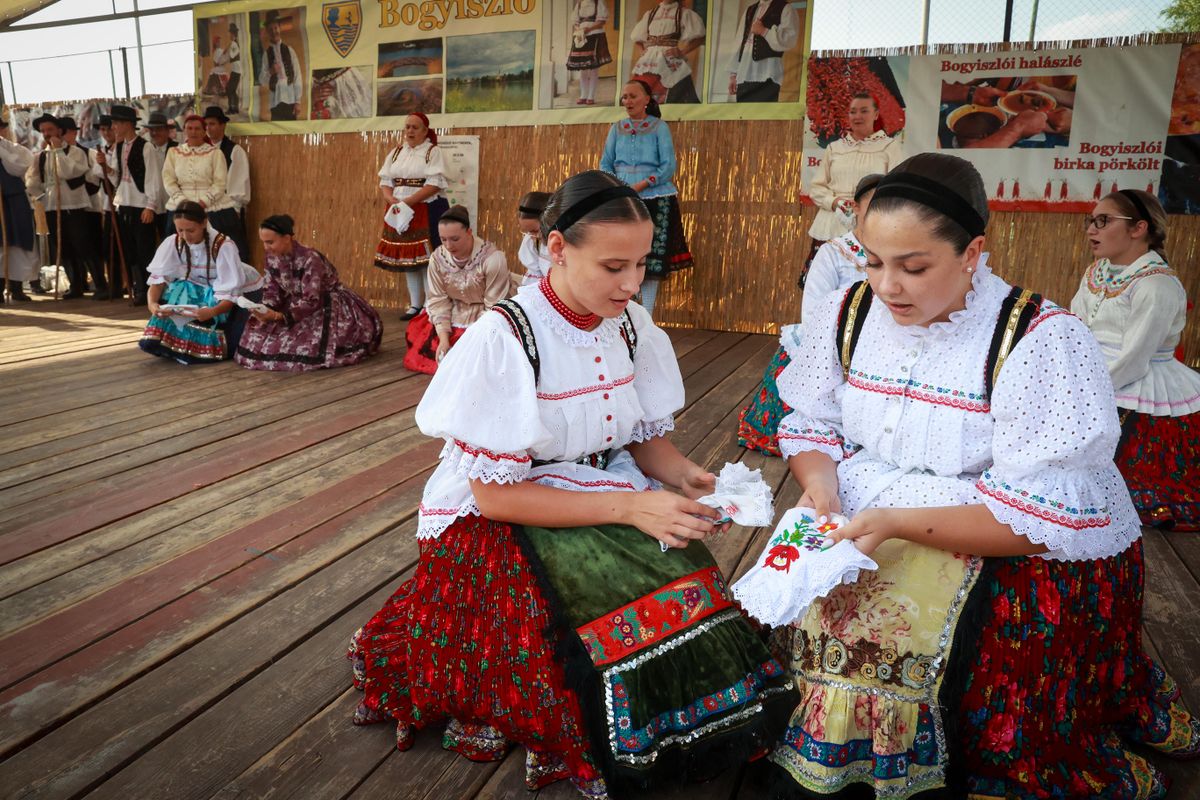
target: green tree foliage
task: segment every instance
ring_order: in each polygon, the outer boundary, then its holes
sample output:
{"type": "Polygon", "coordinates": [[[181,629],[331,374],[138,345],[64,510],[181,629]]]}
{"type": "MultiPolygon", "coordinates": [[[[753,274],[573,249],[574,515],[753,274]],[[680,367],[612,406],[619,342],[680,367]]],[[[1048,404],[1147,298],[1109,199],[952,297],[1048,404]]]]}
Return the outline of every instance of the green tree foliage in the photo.
{"type": "Polygon", "coordinates": [[[1176,32],[1191,32],[1200,31],[1200,0],[1175,0],[1162,11],[1162,16],[1166,24],[1165,31],[1176,32]]]}

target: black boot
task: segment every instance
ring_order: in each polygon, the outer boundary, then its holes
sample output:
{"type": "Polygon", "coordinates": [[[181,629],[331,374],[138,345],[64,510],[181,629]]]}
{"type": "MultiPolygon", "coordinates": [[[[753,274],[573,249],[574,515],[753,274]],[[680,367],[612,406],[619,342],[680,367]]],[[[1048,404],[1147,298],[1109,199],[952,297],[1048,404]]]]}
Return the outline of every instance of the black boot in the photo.
{"type": "Polygon", "coordinates": [[[31,291],[35,294],[48,294],[47,290],[43,288],[43,287],[38,279],[36,279],[30,282],[30,287],[31,291]]]}
{"type": "Polygon", "coordinates": [[[10,301],[15,302],[32,302],[32,298],[25,294],[21,282],[14,280],[8,280],[8,286],[10,301]]]}

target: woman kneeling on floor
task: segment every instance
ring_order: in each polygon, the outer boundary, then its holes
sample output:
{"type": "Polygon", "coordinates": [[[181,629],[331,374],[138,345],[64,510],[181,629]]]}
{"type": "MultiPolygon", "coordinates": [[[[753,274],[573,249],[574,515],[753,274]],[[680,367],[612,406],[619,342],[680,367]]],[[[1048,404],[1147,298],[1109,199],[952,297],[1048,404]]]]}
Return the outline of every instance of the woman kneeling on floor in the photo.
{"type": "Polygon", "coordinates": [[[714,511],[694,500],[714,490],[715,477],[682,455],[667,437],[684,402],[683,383],[670,340],[631,299],[637,293],[655,227],[637,193],[603,172],[574,175],[553,195],[541,219],[553,270],[480,317],[443,360],[416,412],[423,433],[447,440],[440,465],[426,485],[417,530],[421,553],[414,575],[352,639],[355,682],[365,695],[356,723],[395,721],[399,749],[410,748],[417,728],[448,722],[445,746],[475,760],[499,760],[513,742],[526,747],[526,782],[532,789],[565,778],[590,798],[623,786],[710,776],[725,766],[762,753],[783,729],[779,714],[797,702],[790,677],[770,655],[728,596],[723,575],[701,540],[716,531],[714,511]]]}
{"type": "Polygon", "coordinates": [[[149,267],[148,308],[152,316],[138,345],[146,352],[186,364],[213,363],[230,357],[236,349],[248,315],[246,311],[236,306],[235,299],[240,296],[256,302],[262,297],[263,278],[254,268],[241,262],[236,243],[210,226],[204,206],[195,202],[183,200],[173,213],[176,233],[161,242],[149,267]]]}
{"type": "Polygon", "coordinates": [[[294,237],[294,221],[289,215],[274,215],[263,220],[258,231],[267,256],[266,285],[262,296],[266,309],[254,309],[234,358],[240,365],[252,369],[287,371],[304,371],[355,364],[376,353],[381,343],[383,328],[379,315],[365,300],[341,284],[336,269],[323,254],[296,241],[294,237]]]}

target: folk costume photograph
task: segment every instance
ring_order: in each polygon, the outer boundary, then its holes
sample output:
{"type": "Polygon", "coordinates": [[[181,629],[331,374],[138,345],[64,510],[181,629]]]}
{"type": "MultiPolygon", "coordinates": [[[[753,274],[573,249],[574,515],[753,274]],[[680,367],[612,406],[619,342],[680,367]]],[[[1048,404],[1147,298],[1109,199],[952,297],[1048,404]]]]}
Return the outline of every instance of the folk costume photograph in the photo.
{"type": "Polygon", "coordinates": [[[878,565],[852,583],[838,586],[778,635],[777,644],[803,696],[771,758],[778,797],[832,795],[849,787],[899,799],[938,789],[955,798],[1038,797],[1159,798],[1168,779],[1135,748],[1148,747],[1181,759],[1200,756],[1200,727],[1180,702],[1178,688],[1141,647],[1144,565],[1141,524],[1113,458],[1120,434],[1117,409],[1102,350],[1082,320],[1027,289],[1011,286],[994,273],[986,258],[987,194],[975,166],[949,154],[927,153],[905,160],[879,182],[861,226],[866,278],[833,297],[806,321],[802,343],[778,382],[781,397],[794,411],[779,424],[778,441],[802,495],[797,505],[851,518],[828,536],[835,543],[848,540],[878,565]]]}
{"type": "Polygon", "coordinates": [[[258,118],[263,121],[285,121],[303,119],[306,96],[305,80],[308,70],[308,59],[305,29],[305,7],[298,7],[250,13],[251,26],[255,33],[255,85],[258,92],[258,118]]]}
{"type": "Polygon", "coordinates": [[[786,0],[744,0],[739,3],[727,3],[714,10],[715,68],[711,79],[710,102],[798,102],[803,69],[803,48],[805,37],[805,4],[795,4],[786,0]]]}
{"type": "Polygon", "coordinates": [[[764,751],[779,736],[787,710],[798,701],[791,679],[729,599],[725,578],[701,540],[719,531],[716,511],[695,501],[714,489],[716,477],[682,455],[668,438],[684,399],[683,382],[670,340],[633,301],[655,229],[638,194],[611,176],[594,170],[570,177],[552,196],[541,219],[553,268],[547,277],[482,315],[443,359],[416,412],[421,432],[446,440],[440,464],[427,483],[419,510],[417,571],[353,637],[350,650],[355,685],[365,693],[354,722],[394,725],[398,749],[409,750],[418,736],[442,737],[443,746],[475,761],[501,760],[513,744],[524,748],[528,789],[567,779],[588,799],[631,787],[709,778],[764,751]]]}
{"type": "Polygon", "coordinates": [[[700,103],[698,88],[702,78],[703,52],[706,36],[704,17],[695,10],[696,0],[630,0],[626,5],[626,20],[637,20],[630,30],[627,46],[632,54],[632,64],[626,73],[630,79],[643,81],[649,88],[654,99],[660,104],[700,103]]]}

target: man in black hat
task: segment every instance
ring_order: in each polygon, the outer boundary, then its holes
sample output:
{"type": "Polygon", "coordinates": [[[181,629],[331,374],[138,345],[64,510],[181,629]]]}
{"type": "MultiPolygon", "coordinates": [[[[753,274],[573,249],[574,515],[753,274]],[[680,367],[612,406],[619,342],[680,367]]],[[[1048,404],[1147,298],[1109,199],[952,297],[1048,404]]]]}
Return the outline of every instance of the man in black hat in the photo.
{"type": "Polygon", "coordinates": [[[116,245],[116,236],[114,230],[114,217],[115,213],[113,203],[114,188],[103,166],[103,159],[111,158],[116,142],[116,137],[112,130],[111,115],[100,113],[97,127],[102,138],[92,151],[93,175],[99,182],[101,189],[102,206],[101,221],[101,254],[107,265],[106,272],[110,288],[110,297],[118,297],[122,295],[123,280],[120,274],[119,256],[116,245]]]}
{"type": "Polygon", "coordinates": [[[104,220],[106,209],[107,198],[102,191],[102,182],[95,159],[95,154],[90,148],[78,143],[79,128],[73,117],[61,117],[64,131],[64,139],[68,145],[81,149],[86,155],[88,162],[88,171],[85,176],[85,187],[88,197],[87,212],[84,216],[86,228],[87,244],[82,257],[95,289],[92,299],[107,300],[111,296],[105,268],[105,254],[108,248],[104,236],[104,220]]]}
{"type": "Polygon", "coordinates": [[[165,194],[162,183],[162,160],[154,146],[136,134],[137,113],[132,107],[114,104],[110,112],[118,139],[112,156],[104,159],[104,168],[114,187],[121,247],[131,284],[130,291],[137,304],[146,303],[148,267],[153,258],[158,242],[157,216],[165,209],[165,194]]]}
{"type": "Polygon", "coordinates": [[[265,50],[263,63],[258,78],[258,84],[268,86],[270,93],[270,117],[271,121],[294,120],[300,118],[303,99],[303,66],[294,49],[282,42],[281,19],[278,11],[267,11],[264,24],[267,30],[269,40],[265,50]]]}
{"type": "Polygon", "coordinates": [[[70,146],[65,139],[63,122],[49,114],[44,114],[34,120],[34,126],[43,136],[44,148],[38,155],[26,174],[26,187],[32,198],[43,201],[49,230],[49,249],[51,260],[64,268],[71,283],[70,291],[64,297],[68,299],[82,297],[87,285],[86,253],[89,245],[87,233],[87,208],[91,205],[86,190],[86,178],[89,168],[87,154],[79,148],[70,146]]]}
{"type": "Polygon", "coordinates": [[[237,245],[242,262],[249,262],[249,252],[246,234],[245,219],[245,212],[251,197],[251,185],[248,158],[244,149],[225,135],[225,131],[229,118],[219,106],[209,106],[203,114],[207,137],[222,151],[227,168],[226,193],[234,204],[237,215],[237,222],[231,226],[235,230],[226,230],[219,226],[217,217],[212,218],[214,228],[232,238],[237,245]]]}
{"type": "Polygon", "coordinates": [[[9,138],[9,123],[0,115],[0,196],[2,200],[4,225],[0,229],[0,256],[3,260],[1,278],[6,272],[8,279],[8,298],[10,302],[27,302],[32,299],[23,291],[23,281],[36,281],[38,264],[33,211],[26,193],[24,177],[33,162],[33,155],[28,149],[9,138]]]}
{"type": "MultiPolygon", "coordinates": [[[[179,145],[171,136],[173,121],[168,120],[164,113],[156,111],[151,113],[145,126],[149,134],[151,145],[157,154],[160,166],[165,163],[168,150],[179,145]]],[[[169,215],[165,212],[165,205],[157,217],[157,227],[163,237],[174,234],[174,227],[169,215]]]]}

